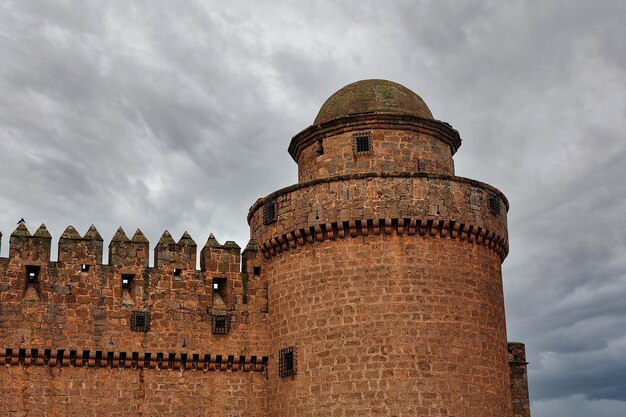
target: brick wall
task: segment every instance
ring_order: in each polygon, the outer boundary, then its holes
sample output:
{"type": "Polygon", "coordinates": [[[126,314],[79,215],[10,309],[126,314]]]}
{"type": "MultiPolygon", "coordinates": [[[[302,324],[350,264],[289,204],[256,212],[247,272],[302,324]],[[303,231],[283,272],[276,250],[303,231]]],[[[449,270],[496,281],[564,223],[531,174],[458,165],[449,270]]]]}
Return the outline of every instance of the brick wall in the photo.
{"type": "Polygon", "coordinates": [[[298,159],[299,173],[299,182],[303,182],[323,178],[360,172],[424,172],[450,174],[454,174],[454,171],[450,146],[429,134],[403,129],[368,129],[364,126],[362,130],[345,132],[321,138],[313,145],[302,150],[298,159]],[[355,151],[355,142],[359,136],[369,138],[371,146],[371,152],[382,157],[371,158],[367,152],[362,155],[355,151]]]}
{"type": "Polygon", "coordinates": [[[400,221],[408,233],[431,233],[449,236],[455,235],[492,246],[504,260],[508,250],[506,214],[508,203],[505,198],[497,189],[476,181],[445,175],[418,173],[364,173],[313,181],[286,188],[258,201],[251,209],[248,218],[252,236],[264,252],[297,245],[299,241],[320,240],[343,233],[352,234],[351,227],[359,234],[373,232],[387,221],[397,229],[400,221]],[[263,208],[268,204],[276,204],[275,221],[264,225],[263,208]],[[490,200],[494,200],[501,209],[495,214],[490,207],[490,200]]]}
{"type": "Polygon", "coordinates": [[[85,403],[75,414],[94,412],[101,415],[128,410],[141,410],[150,416],[166,409],[180,415],[202,409],[211,415],[259,415],[264,399],[267,355],[267,301],[264,280],[253,272],[259,263],[257,249],[246,248],[242,273],[240,248],[232,242],[221,245],[211,236],[200,253],[201,270],[196,270],[196,243],[186,234],[176,243],[166,232],[155,248],[155,267],[148,267],[148,242],[139,231],[129,240],[120,228],[109,246],[109,265],[102,265],[103,242],[96,230],[92,228],[83,238],[70,226],[59,240],[59,261],[50,262],[51,238],[43,226],[32,236],[23,224],[11,235],[9,258],[0,258],[0,344],[1,382],[0,411],[25,412],[40,416],[47,408],[51,414],[85,403]],[[135,312],[149,313],[144,322],[150,326],[143,331],[131,328],[135,312]],[[228,328],[223,334],[214,334],[213,318],[227,316],[228,328]],[[219,292],[213,289],[214,278],[220,280],[219,292]],[[123,401],[118,407],[108,408],[113,401],[123,401]],[[37,272],[34,279],[28,278],[31,271],[37,272]],[[237,408],[244,401],[249,405],[237,408]]]}
{"type": "Polygon", "coordinates": [[[453,155],[461,144],[458,132],[445,123],[408,115],[372,114],[347,116],[318,125],[313,125],[301,132],[293,138],[289,147],[289,152],[298,165],[300,183],[318,179],[341,175],[368,172],[421,172],[454,175],[453,155]],[[369,152],[359,153],[355,137],[368,136],[371,147],[369,152]]]}
{"type": "Polygon", "coordinates": [[[464,241],[420,236],[400,236],[392,235],[349,238],[312,244],[277,255],[267,261],[265,273],[269,277],[271,344],[268,412],[274,416],[302,416],[325,415],[358,416],[434,416],[497,417],[510,416],[510,393],[499,256],[489,248],[464,241]],[[298,347],[296,377],[278,378],[278,350],[289,346],[298,347]]]}
{"type": "Polygon", "coordinates": [[[364,173],[313,181],[281,190],[254,204],[249,217],[252,234],[265,256],[264,271],[268,284],[271,329],[269,413],[276,416],[331,415],[379,416],[384,415],[479,416],[511,416],[511,403],[500,264],[507,252],[506,201],[498,190],[481,183],[452,176],[420,173],[364,173]],[[294,377],[278,378],[278,350],[295,345],[298,353],[298,374],[294,377]],[[275,204],[275,222],[263,222],[263,206],[275,204]],[[497,199],[501,210],[495,214],[490,207],[489,198],[497,199]]]}
{"type": "Polygon", "coordinates": [[[135,416],[172,416],[255,417],[265,416],[265,382],[262,373],[245,373],[189,371],[184,372],[165,370],[100,369],[73,367],[55,367],[51,368],[18,366],[4,367],[0,373],[0,414],[4,416],[135,416]]]}

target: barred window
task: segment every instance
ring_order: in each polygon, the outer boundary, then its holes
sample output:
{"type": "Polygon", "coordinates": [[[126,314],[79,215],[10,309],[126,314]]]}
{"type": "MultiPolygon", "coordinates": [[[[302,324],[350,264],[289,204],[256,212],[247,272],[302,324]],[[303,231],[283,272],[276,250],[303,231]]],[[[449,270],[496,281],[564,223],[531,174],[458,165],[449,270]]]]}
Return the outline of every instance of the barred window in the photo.
{"type": "Polygon", "coordinates": [[[212,333],[218,335],[224,335],[229,334],[230,330],[231,317],[226,314],[222,315],[212,315],[212,333]]]}
{"type": "Polygon", "coordinates": [[[363,132],[361,133],[356,133],[353,137],[353,149],[356,154],[364,154],[371,153],[372,149],[371,148],[371,134],[368,132],[363,132]]]}
{"type": "Polygon", "coordinates": [[[150,313],[147,311],[132,311],[131,313],[130,324],[131,330],[136,331],[141,331],[145,332],[149,331],[150,325],[150,313]]]}
{"type": "Polygon", "coordinates": [[[501,208],[500,199],[497,197],[493,195],[492,194],[489,198],[489,208],[492,214],[497,215],[501,214],[501,208]]]}
{"type": "Polygon", "coordinates": [[[276,221],[276,204],[275,200],[271,200],[267,202],[266,202],[263,207],[263,223],[264,225],[268,225],[276,221]]]}
{"type": "Polygon", "coordinates": [[[289,346],[291,347],[284,348],[279,351],[279,376],[282,378],[290,376],[295,376],[297,373],[297,351],[295,346],[289,346]]]}

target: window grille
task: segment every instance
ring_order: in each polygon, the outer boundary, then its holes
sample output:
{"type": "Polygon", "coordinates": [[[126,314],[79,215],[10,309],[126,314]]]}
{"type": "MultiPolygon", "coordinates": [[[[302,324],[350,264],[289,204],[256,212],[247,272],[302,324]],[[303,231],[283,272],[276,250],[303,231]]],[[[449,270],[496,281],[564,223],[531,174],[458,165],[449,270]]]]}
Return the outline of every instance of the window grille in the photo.
{"type": "Polygon", "coordinates": [[[355,134],[353,138],[354,142],[353,144],[354,150],[356,154],[364,154],[371,153],[372,149],[371,148],[371,134],[368,132],[364,133],[359,133],[355,134]]]}
{"type": "Polygon", "coordinates": [[[284,348],[279,351],[279,376],[282,378],[290,376],[295,376],[297,373],[297,351],[295,346],[289,346],[291,347],[284,348]]]}
{"type": "Polygon", "coordinates": [[[275,200],[269,200],[263,207],[263,223],[264,225],[268,225],[276,221],[276,204],[275,200]]]}
{"type": "Polygon", "coordinates": [[[211,320],[212,318],[212,333],[218,335],[225,335],[229,334],[230,330],[231,318],[229,315],[225,314],[223,315],[212,315],[211,320]]]}
{"type": "Polygon", "coordinates": [[[493,195],[489,197],[489,208],[492,214],[496,215],[500,215],[501,212],[501,208],[500,199],[493,195]]]}
{"type": "Polygon", "coordinates": [[[131,330],[136,331],[141,331],[145,332],[149,331],[150,325],[150,313],[146,311],[131,311],[131,317],[130,321],[131,325],[131,330]]]}

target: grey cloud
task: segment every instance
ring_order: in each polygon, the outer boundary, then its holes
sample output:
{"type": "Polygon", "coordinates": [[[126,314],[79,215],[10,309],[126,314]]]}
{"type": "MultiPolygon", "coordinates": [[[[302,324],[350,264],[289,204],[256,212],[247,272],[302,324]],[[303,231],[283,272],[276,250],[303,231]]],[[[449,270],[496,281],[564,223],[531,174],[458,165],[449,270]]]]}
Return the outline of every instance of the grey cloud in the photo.
{"type": "Polygon", "coordinates": [[[545,416],[589,417],[590,416],[615,417],[620,417],[626,414],[626,403],[622,402],[607,400],[603,400],[589,401],[579,395],[576,395],[552,400],[540,401],[536,401],[533,409],[534,415],[545,416]]]}
{"type": "Polygon", "coordinates": [[[220,2],[127,4],[107,2],[72,3],[14,2],[4,5],[0,20],[0,165],[4,175],[0,177],[0,228],[4,233],[2,256],[7,254],[7,237],[20,217],[26,218],[32,231],[43,220],[56,238],[69,223],[83,232],[94,222],[107,240],[121,224],[130,235],[139,226],[153,243],[167,227],[176,238],[186,229],[200,245],[212,231],[220,240],[235,239],[242,247],[247,241],[247,208],[259,197],[296,181],[296,166],[286,151],[290,138],[311,123],[324,100],[343,85],[362,78],[387,78],[403,83],[425,98],[437,118],[452,123],[465,141],[455,158],[457,174],[491,183],[504,191],[511,203],[509,217],[511,253],[503,266],[509,337],[527,342],[534,415],[612,417],[623,414],[626,402],[623,353],[626,317],[626,244],[622,214],[626,209],[625,164],[626,77],[623,51],[625,4],[620,1],[499,2],[474,0],[469,2],[431,1],[361,2],[357,5],[320,1],[299,4],[239,2],[225,6],[220,2]]]}

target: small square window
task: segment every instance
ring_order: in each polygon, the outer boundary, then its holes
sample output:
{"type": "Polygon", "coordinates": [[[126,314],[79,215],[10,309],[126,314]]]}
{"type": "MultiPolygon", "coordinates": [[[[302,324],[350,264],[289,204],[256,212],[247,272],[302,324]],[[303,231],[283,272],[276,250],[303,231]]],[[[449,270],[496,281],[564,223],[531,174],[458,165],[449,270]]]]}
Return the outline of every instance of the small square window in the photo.
{"type": "Polygon", "coordinates": [[[225,314],[223,315],[212,315],[212,333],[215,334],[224,335],[229,334],[230,330],[230,325],[231,317],[225,314]]]}
{"type": "Polygon", "coordinates": [[[253,275],[258,277],[259,276],[261,275],[261,268],[260,266],[257,266],[253,267],[253,275]]]}
{"type": "Polygon", "coordinates": [[[182,275],[182,269],[176,268],[175,268],[173,272],[174,277],[181,277],[182,275]]]}
{"type": "Polygon", "coordinates": [[[319,156],[324,155],[324,149],[322,140],[319,140],[317,143],[317,155],[319,156]]]}
{"type": "Polygon", "coordinates": [[[267,202],[266,202],[263,207],[263,223],[264,225],[268,225],[275,222],[276,220],[276,204],[275,200],[271,200],[267,202]]]}
{"type": "Polygon", "coordinates": [[[136,331],[140,331],[147,332],[150,327],[150,313],[146,311],[132,311],[130,321],[131,326],[131,330],[136,331]]]}
{"type": "Polygon", "coordinates": [[[227,282],[226,278],[213,278],[212,281],[212,285],[214,292],[218,292],[222,295],[226,294],[225,293],[226,287],[226,282],[227,282]]]}
{"type": "Polygon", "coordinates": [[[297,351],[295,345],[290,347],[284,348],[279,351],[279,375],[281,378],[291,376],[295,376],[297,373],[297,351]]]}
{"type": "Polygon", "coordinates": [[[90,265],[86,264],[82,264],[81,267],[81,272],[89,272],[90,268],[90,265]]]}
{"type": "Polygon", "coordinates": [[[35,284],[39,282],[39,277],[40,267],[38,266],[27,266],[26,268],[28,283],[31,284],[35,284]]]}
{"type": "Polygon", "coordinates": [[[354,149],[355,153],[360,154],[364,154],[372,152],[371,145],[371,137],[370,133],[359,133],[354,135],[354,149]]]}
{"type": "Polygon", "coordinates": [[[489,198],[489,208],[492,214],[497,215],[501,214],[501,208],[500,199],[497,197],[493,195],[492,194],[489,198]]]}
{"type": "Polygon", "coordinates": [[[225,278],[213,278],[212,282],[213,294],[219,294],[219,295],[223,301],[226,301],[227,291],[227,279],[225,278]]]}
{"type": "Polygon", "coordinates": [[[130,274],[122,274],[122,289],[124,289],[128,290],[131,288],[133,279],[134,279],[134,275],[130,274]]]}
{"type": "Polygon", "coordinates": [[[368,137],[358,137],[357,140],[357,152],[368,152],[370,148],[369,139],[368,137]]]}

